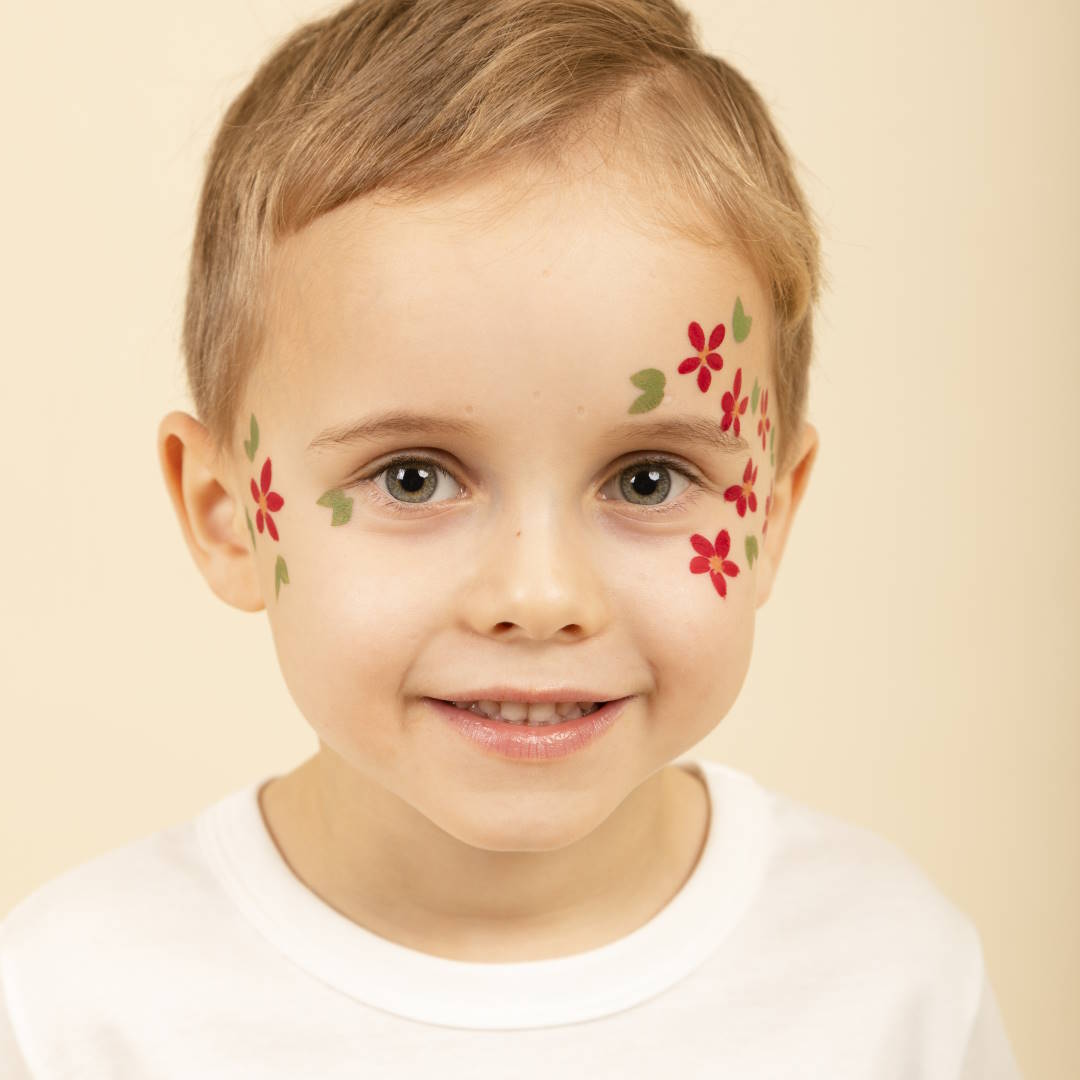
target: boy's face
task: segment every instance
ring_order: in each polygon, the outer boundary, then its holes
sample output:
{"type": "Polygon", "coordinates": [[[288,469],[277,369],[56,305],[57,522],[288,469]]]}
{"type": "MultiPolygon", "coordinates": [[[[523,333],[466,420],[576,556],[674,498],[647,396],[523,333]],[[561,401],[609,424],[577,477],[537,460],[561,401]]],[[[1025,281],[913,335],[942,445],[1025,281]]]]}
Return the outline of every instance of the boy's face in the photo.
{"type": "Polygon", "coordinates": [[[648,236],[621,220],[605,187],[551,184],[487,225],[468,215],[491,207],[494,187],[407,209],[355,202],[318,219],[275,252],[266,352],[251,385],[223,487],[229,494],[229,555],[212,550],[214,590],[241,608],[266,606],[284,679],[338,777],[385,789],[462,842],[491,850],[553,850],[595,829],[637,787],[712,731],[735,701],[749,666],[757,607],[765,600],[817,443],[812,427],[801,433],[794,471],[774,484],[775,380],[770,367],[771,315],[766,295],[742,263],[670,237],[648,236]],[[635,695],[605,737],[569,757],[537,763],[496,758],[460,736],[428,700],[491,684],[589,687],[603,700],[635,695]],[[318,441],[322,435],[390,411],[453,419],[474,431],[401,431],[340,443],[318,441]],[[728,445],[649,431],[677,419],[716,429],[728,445]]]}

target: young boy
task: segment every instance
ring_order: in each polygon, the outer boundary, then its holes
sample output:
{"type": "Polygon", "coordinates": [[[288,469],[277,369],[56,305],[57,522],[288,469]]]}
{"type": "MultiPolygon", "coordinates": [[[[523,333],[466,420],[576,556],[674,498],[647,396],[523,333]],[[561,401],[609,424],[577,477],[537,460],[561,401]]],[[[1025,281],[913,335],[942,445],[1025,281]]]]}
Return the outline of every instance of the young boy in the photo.
{"type": "Polygon", "coordinates": [[[364,0],[299,30],[270,57],[228,111],[210,157],[193,248],[184,345],[198,418],[174,411],[160,423],[159,458],[186,543],[213,591],[234,608],[267,612],[286,686],[320,740],[317,754],[288,774],[251,782],[186,823],[108,853],[45,885],[10,912],[0,935],[0,1073],[5,1077],[649,1077],[1016,1078],[976,929],[893,844],[762,788],[747,774],[706,760],[676,760],[713,730],[735,702],[749,665],[757,609],[767,600],[819,445],[805,414],[813,305],[821,289],[817,232],[782,142],[757,92],[729,66],[699,49],[688,15],[668,0],[364,0]]]}

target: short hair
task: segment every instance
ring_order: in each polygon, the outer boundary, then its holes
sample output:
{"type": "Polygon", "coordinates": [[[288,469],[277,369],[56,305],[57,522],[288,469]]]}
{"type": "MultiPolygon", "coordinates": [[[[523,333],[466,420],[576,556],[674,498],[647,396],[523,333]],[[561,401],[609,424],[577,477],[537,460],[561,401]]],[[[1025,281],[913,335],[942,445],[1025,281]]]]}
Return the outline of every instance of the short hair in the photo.
{"type": "Polygon", "coordinates": [[[729,64],[701,49],[692,16],[672,0],[359,0],[296,29],[267,57],[227,110],[209,152],[191,253],[182,342],[191,396],[219,456],[244,429],[237,413],[264,342],[267,271],[273,244],[337,207],[376,191],[402,200],[419,199],[515,165],[558,162],[577,137],[605,131],[618,135],[610,144],[629,160],[657,215],[671,229],[711,247],[735,246],[772,302],[771,372],[780,475],[805,412],[812,345],[812,311],[821,281],[819,234],[787,150],[758,91],[729,64]]]}

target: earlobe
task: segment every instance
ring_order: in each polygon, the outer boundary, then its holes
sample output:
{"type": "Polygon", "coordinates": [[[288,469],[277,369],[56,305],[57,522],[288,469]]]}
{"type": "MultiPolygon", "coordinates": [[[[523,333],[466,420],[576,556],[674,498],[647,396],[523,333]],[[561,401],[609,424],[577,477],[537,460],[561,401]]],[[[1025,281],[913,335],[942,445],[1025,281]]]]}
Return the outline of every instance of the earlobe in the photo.
{"type": "Polygon", "coordinates": [[[257,562],[248,541],[241,503],[231,494],[231,483],[224,464],[216,461],[209,433],[197,419],[182,411],[173,411],[164,417],[158,427],[157,451],[165,482],[186,543],[198,568],[216,595],[232,606],[244,611],[258,611],[265,607],[259,583],[257,562]]]}

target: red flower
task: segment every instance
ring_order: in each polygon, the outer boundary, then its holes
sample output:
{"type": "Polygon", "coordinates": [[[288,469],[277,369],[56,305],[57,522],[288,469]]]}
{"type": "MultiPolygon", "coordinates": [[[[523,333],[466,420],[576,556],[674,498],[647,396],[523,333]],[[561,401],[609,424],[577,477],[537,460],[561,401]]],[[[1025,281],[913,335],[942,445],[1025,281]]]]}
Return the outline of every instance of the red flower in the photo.
{"type": "Polygon", "coordinates": [[[721,424],[721,429],[725,431],[733,425],[735,435],[740,435],[740,415],[746,412],[748,397],[744,397],[739,402],[739,395],[741,387],[741,367],[736,373],[732,391],[725,392],[722,397],[721,403],[724,414],[721,424]]]}
{"type": "Polygon", "coordinates": [[[740,517],[745,516],[747,504],[752,512],[756,511],[757,505],[756,495],[752,489],[753,485],[756,480],[758,469],[754,466],[751,458],[747,462],[744,472],[742,484],[733,485],[727,488],[724,494],[725,500],[736,502],[736,508],[740,517]]]}
{"type": "Polygon", "coordinates": [[[725,335],[725,326],[719,323],[714,327],[709,338],[707,351],[703,329],[697,321],[689,323],[688,336],[691,343],[697,351],[697,355],[685,359],[679,364],[678,371],[681,375],[698,369],[697,383],[703,393],[708,390],[712,377],[709,368],[719,371],[723,365],[723,357],[713,351],[723,342],[725,335]]]}
{"type": "Polygon", "coordinates": [[[773,485],[772,480],[770,483],[770,492],[766,499],[764,511],[764,521],[762,529],[762,537],[766,535],[768,524],[768,520],[771,509],[771,505],[773,485]]]}
{"type": "Polygon", "coordinates": [[[691,572],[697,574],[709,572],[713,585],[721,597],[726,596],[726,582],[724,574],[733,577],[739,574],[739,566],[726,558],[730,548],[730,538],[727,530],[722,530],[716,535],[715,546],[705,536],[695,533],[690,538],[691,545],[699,554],[690,560],[689,567],[691,572]]]}
{"type": "Polygon", "coordinates": [[[768,390],[766,389],[762,395],[761,400],[761,413],[758,421],[757,430],[758,434],[761,435],[763,451],[766,447],[766,436],[771,426],[771,420],[765,416],[768,398],[768,390]]]}
{"type": "Polygon", "coordinates": [[[261,534],[264,530],[264,517],[266,528],[273,539],[278,540],[279,536],[276,526],[270,515],[271,510],[275,512],[282,508],[284,501],[281,495],[270,490],[271,482],[271,460],[267,458],[261,470],[261,492],[253,477],[251,481],[251,492],[259,508],[256,515],[256,525],[261,534]]]}

